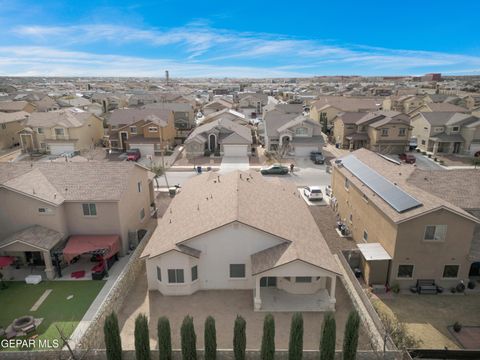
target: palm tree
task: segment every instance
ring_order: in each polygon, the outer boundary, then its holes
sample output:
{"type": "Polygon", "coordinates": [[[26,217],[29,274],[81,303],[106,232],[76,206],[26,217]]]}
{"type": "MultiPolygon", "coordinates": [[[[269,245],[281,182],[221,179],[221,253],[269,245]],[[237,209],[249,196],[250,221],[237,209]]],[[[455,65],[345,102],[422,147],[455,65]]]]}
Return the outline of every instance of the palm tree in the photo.
{"type": "MultiPolygon", "coordinates": [[[[162,166],[155,163],[153,163],[150,168],[150,171],[154,173],[155,174],[154,178],[156,183],[157,188],[159,187],[158,178],[165,174],[165,171],[163,167],[162,166]]],[[[166,175],[165,178],[165,179],[167,186],[168,189],[169,187],[166,175]]]]}

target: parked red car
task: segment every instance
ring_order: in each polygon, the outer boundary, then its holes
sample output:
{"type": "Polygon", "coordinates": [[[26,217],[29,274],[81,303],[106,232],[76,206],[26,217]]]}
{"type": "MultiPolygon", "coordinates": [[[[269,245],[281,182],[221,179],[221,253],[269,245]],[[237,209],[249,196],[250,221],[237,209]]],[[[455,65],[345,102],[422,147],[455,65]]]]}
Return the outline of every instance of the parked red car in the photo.
{"type": "Polygon", "coordinates": [[[127,151],[127,161],[137,161],[141,158],[141,154],[139,149],[131,149],[127,151]]]}
{"type": "Polygon", "coordinates": [[[412,154],[403,153],[399,155],[400,160],[404,161],[409,164],[414,164],[416,161],[416,159],[414,155],[412,154]]]}

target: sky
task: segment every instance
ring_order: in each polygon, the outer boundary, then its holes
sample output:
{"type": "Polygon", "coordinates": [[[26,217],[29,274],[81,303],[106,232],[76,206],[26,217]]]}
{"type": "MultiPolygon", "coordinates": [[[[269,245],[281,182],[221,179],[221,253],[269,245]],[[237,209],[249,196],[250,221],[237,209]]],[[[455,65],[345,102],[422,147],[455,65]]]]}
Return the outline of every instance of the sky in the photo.
{"type": "Polygon", "coordinates": [[[31,0],[0,0],[0,76],[95,76],[122,77],[126,76],[159,77],[168,69],[171,77],[209,77],[222,78],[297,77],[329,75],[419,75],[431,72],[439,72],[449,75],[480,75],[480,1],[410,0],[395,1],[365,0],[264,1],[236,0],[211,1],[165,0],[129,2],[125,1],[31,0]]]}

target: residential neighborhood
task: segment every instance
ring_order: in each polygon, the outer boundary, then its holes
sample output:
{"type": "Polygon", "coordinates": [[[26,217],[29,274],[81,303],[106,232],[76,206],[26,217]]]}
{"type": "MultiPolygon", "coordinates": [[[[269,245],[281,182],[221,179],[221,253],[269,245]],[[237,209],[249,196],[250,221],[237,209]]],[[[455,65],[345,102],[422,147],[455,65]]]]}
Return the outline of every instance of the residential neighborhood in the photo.
{"type": "Polygon", "coordinates": [[[478,23],[474,4],[455,4],[448,26],[443,3],[397,8],[390,4],[302,3],[295,4],[166,2],[161,4],[104,2],[79,4],[46,0],[44,4],[1,4],[0,17],[8,41],[0,38],[0,359],[165,360],[349,360],[480,359],[480,89],[478,37],[469,24],[478,23]],[[405,8],[424,17],[425,24],[405,19],[405,8]]]}

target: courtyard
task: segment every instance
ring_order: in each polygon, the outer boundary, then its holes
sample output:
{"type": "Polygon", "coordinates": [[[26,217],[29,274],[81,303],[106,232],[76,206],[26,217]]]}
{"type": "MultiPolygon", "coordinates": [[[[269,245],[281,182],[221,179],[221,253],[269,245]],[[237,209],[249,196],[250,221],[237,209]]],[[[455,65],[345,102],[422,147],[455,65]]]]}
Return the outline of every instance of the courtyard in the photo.
{"type": "Polygon", "coordinates": [[[61,329],[65,336],[70,336],[104,285],[105,281],[46,281],[35,285],[13,281],[7,283],[9,287],[0,291],[0,302],[1,306],[0,317],[0,328],[6,329],[17,318],[29,315],[35,318],[36,330],[29,335],[34,337],[38,335],[37,340],[49,340],[60,339],[57,328],[61,329]]]}
{"type": "MultiPolygon", "coordinates": [[[[123,349],[134,349],[134,324],[136,316],[141,313],[147,314],[150,322],[150,340],[152,349],[158,348],[157,343],[157,321],[159,317],[165,316],[169,317],[172,333],[172,346],[175,350],[180,348],[180,327],[183,319],[187,314],[193,316],[197,338],[197,348],[203,348],[203,328],[205,319],[209,314],[216,319],[217,343],[219,349],[231,349],[233,338],[233,325],[237,313],[246,319],[247,349],[260,349],[262,335],[263,321],[266,312],[253,312],[253,296],[251,290],[224,290],[200,291],[190,296],[175,296],[165,297],[156,291],[148,292],[147,287],[146,275],[141,274],[125,300],[121,309],[118,314],[123,349]]],[[[318,349],[324,312],[309,312],[304,314],[304,349],[314,350],[318,349]]],[[[343,341],[343,333],[347,317],[353,306],[346,292],[341,283],[337,282],[336,294],[337,348],[341,348],[343,341]]],[[[274,312],[276,331],[275,341],[277,349],[288,349],[290,323],[292,312],[274,312]]],[[[370,349],[369,340],[362,327],[359,342],[359,349],[370,349]]]]}

